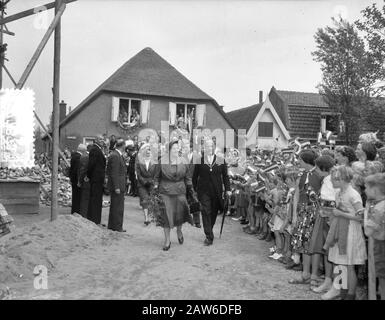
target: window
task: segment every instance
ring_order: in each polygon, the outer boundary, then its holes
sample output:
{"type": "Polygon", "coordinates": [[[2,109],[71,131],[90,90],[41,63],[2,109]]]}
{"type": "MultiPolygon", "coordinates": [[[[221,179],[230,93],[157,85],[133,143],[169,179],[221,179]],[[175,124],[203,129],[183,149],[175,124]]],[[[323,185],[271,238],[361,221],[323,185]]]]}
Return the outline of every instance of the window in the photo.
{"type": "Polygon", "coordinates": [[[95,138],[93,137],[84,137],[83,140],[83,144],[87,145],[86,146],[90,144],[92,145],[95,138]]]}
{"type": "Polygon", "coordinates": [[[118,121],[122,124],[128,126],[132,126],[136,124],[140,121],[141,100],[113,97],[112,106],[112,113],[111,120],[114,122],[118,121]]]}
{"type": "Polygon", "coordinates": [[[323,133],[327,131],[336,132],[338,132],[339,122],[339,115],[337,114],[322,114],[321,117],[321,132],[323,133]]]}
{"type": "Polygon", "coordinates": [[[271,122],[259,122],[258,125],[258,137],[273,137],[273,123],[271,122]]]}
{"type": "Polygon", "coordinates": [[[127,99],[120,98],[119,101],[119,118],[120,122],[124,125],[133,125],[137,124],[140,120],[140,106],[141,100],[127,99]]]}

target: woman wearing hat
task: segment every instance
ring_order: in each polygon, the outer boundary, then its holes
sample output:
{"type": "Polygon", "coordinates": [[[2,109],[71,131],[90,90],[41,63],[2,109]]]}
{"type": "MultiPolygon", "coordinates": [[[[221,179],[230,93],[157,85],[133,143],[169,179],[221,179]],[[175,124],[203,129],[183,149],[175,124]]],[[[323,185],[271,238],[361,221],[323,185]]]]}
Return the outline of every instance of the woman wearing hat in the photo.
{"type": "Polygon", "coordinates": [[[148,213],[148,208],[150,195],[154,185],[154,178],[156,171],[156,166],[152,158],[151,148],[150,144],[146,143],[140,148],[139,152],[135,166],[135,170],[137,175],[137,182],[138,192],[140,199],[140,204],[144,212],[144,223],[146,226],[150,224],[148,213]]]}
{"type": "Polygon", "coordinates": [[[192,220],[189,211],[188,203],[186,197],[186,192],[192,192],[192,181],[191,172],[189,164],[184,158],[179,156],[179,151],[178,140],[169,143],[168,153],[162,158],[155,175],[155,189],[159,190],[159,193],[164,203],[165,210],[160,211],[160,223],[164,230],[165,239],[164,240],[163,250],[165,251],[169,250],[171,245],[170,236],[170,230],[175,227],[177,228],[178,243],[183,244],[184,240],[182,232],[182,227],[183,223],[188,222],[192,225],[192,220]]]}

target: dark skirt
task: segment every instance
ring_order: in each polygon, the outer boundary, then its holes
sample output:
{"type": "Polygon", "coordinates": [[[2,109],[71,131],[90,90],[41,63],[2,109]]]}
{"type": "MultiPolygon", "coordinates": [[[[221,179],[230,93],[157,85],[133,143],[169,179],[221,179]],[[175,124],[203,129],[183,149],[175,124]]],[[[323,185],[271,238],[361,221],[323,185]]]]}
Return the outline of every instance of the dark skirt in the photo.
{"type": "Polygon", "coordinates": [[[385,277],[385,240],[378,240],[374,239],[374,243],[373,250],[375,269],[376,277],[379,278],[384,279],[385,277]]]}
{"type": "Polygon", "coordinates": [[[298,203],[297,220],[295,225],[292,238],[292,242],[293,252],[300,253],[308,254],[312,254],[311,247],[311,240],[314,226],[317,214],[317,209],[313,205],[309,205],[298,203]]]}
{"type": "Polygon", "coordinates": [[[140,200],[140,206],[144,209],[148,209],[150,198],[150,196],[153,188],[152,184],[150,187],[140,186],[142,185],[138,186],[138,192],[140,200]]]}
{"type": "Polygon", "coordinates": [[[328,224],[328,219],[330,218],[325,217],[321,217],[318,213],[315,220],[315,221],[311,239],[309,251],[313,253],[314,254],[321,254],[326,255],[327,253],[323,248],[324,245],[326,241],[326,238],[330,228],[328,224]]]}
{"type": "Polygon", "coordinates": [[[158,220],[160,226],[167,228],[171,228],[179,226],[186,222],[193,224],[193,223],[188,204],[185,194],[173,195],[169,195],[161,194],[160,196],[164,204],[164,210],[160,210],[160,216],[158,220]]]}

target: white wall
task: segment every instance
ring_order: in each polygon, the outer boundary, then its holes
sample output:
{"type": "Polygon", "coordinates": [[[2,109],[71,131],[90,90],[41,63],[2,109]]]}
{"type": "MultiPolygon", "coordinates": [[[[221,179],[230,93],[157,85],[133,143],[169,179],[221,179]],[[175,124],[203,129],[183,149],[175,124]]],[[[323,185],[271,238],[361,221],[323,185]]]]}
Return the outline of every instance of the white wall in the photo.
{"type": "Polygon", "coordinates": [[[266,108],[260,118],[258,122],[273,122],[273,138],[259,137],[257,136],[258,132],[258,127],[257,125],[249,137],[247,145],[253,149],[257,144],[260,148],[267,149],[271,150],[275,148],[284,148],[288,146],[288,142],[273,115],[271,111],[266,108]],[[276,139],[278,136],[278,142],[276,139]]]}

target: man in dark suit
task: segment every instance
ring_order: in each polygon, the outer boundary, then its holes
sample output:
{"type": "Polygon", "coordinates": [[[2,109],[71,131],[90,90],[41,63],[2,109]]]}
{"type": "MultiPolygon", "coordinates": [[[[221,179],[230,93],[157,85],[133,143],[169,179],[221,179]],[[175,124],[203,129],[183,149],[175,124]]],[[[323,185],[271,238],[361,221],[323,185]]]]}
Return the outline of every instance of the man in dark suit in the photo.
{"type": "Polygon", "coordinates": [[[103,198],[103,188],[105,177],[106,159],[104,153],[103,154],[104,142],[103,137],[99,137],[95,138],[93,146],[90,151],[89,156],[89,161],[87,171],[87,177],[90,182],[90,192],[89,205],[88,209],[87,218],[97,224],[101,224],[101,218],[103,198]]]}
{"type": "Polygon", "coordinates": [[[72,190],[72,199],[71,214],[75,213],[79,213],[80,209],[80,196],[81,190],[78,186],[78,173],[80,161],[80,156],[81,158],[82,152],[86,149],[85,145],[81,144],[78,145],[77,151],[72,153],[71,156],[69,173],[69,177],[71,182],[72,190]]]}
{"type": "Polygon", "coordinates": [[[93,146],[90,144],[86,146],[86,151],[81,154],[78,175],[78,186],[81,190],[80,205],[80,214],[85,218],[87,218],[87,214],[88,210],[90,194],[90,183],[87,174],[89,158],[89,152],[93,146]]]}
{"type": "Polygon", "coordinates": [[[137,181],[135,169],[135,166],[137,154],[136,146],[132,140],[131,139],[128,143],[126,151],[129,157],[128,173],[129,178],[131,186],[129,195],[135,197],[138,195],[137,185],[137,181]]]}
{"type": "Polygon", "coordinates": [[[124,206],[124,198],[127,168],[126,167],[125,160],[123,157],[123,153],[125,149],[125,141],[122,139],[118,139],[116,143],[115,148],[110,154],[108,160],[107,165],[108,187],[110,191],[111,199],[110,211],[109,212],[108,228],[114,231],[123,232],[127,232],[123,228],[124,206]]]}
{"type": "Polygon", "coordinates": [[[219,157],[215,154],[215,143],[211,140],[206,140],[204,146],[204,152],[200,159],[200,163],[196,164],[195,165],[193,176],[193,184],[194,188],[197,192],[199,201],[200,201],[203,226],[206,237],[204,244],[207,246],[212,244],[214,239],[213,228],[216,221],[218,210],[223,210],[224,206],[223,199],[223,186],[227,196],[231,195],[227,166],[223,158],[219,157]]]}

